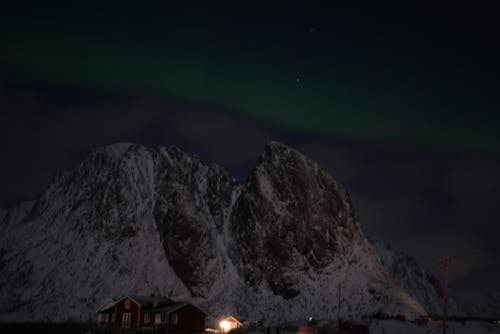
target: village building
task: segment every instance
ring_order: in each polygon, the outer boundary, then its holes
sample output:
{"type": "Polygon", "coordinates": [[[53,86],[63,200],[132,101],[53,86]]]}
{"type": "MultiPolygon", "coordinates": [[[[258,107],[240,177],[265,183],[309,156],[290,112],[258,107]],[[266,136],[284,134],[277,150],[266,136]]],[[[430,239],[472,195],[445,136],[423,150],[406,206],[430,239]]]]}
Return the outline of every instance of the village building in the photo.
{"type": "Polygon", "coordinates": [[[230,316],[223,319],[219,322],[219,326],[221,330],[221,332],[226,333],[234,329],[237,329],[241,327],[242,325],[242,323],[234,317],[232,316],[230,316]]]}
{"type": "Polygon", "coordinates": [[[148,330],[163,331],[167,333],[202,333],[205,329],[205,321],[206,313],[202,310],[190,303],[173,301],[164,297],[130,295],[117,298],[109,298],[97,311],[98,327],[148,330]]]}

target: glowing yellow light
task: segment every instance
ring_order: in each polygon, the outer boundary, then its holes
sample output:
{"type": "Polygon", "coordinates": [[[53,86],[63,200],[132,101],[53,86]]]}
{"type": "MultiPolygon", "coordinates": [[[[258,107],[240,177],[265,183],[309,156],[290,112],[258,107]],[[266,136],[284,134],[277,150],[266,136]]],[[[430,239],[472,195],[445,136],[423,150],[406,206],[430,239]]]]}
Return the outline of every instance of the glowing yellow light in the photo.
{"type": "Polygon", "coordinates": [[[220,328],[221,326],[222,332],[228,332],[231,328],[231,322],[224,320],[220,322],[219,324],[220,328]]]}

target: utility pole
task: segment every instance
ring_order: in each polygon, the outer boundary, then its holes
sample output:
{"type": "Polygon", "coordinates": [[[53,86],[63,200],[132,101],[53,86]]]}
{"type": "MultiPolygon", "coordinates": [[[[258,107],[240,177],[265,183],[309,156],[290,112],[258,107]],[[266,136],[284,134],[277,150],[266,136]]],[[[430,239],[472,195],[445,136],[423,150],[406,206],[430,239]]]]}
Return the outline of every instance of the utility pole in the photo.
{"type": "Polygon", "coordinates": [[[341,283],[339,283],[338,286],[338,302],[337,319],[337,328],[340,333],[340,317],[341,299],[341,283]]]}
{"type": "Polygon", "coordinates": [[[444,298],[443,303],[443,310],[442,329],[442,334],[446,334],[446,320],[447,316],[448,296],[448,286],[449,272],[450,260],[450,256],[446,256],[444,261],[445,267],[444,285],[444,289],[443,298],[444,298]]]}

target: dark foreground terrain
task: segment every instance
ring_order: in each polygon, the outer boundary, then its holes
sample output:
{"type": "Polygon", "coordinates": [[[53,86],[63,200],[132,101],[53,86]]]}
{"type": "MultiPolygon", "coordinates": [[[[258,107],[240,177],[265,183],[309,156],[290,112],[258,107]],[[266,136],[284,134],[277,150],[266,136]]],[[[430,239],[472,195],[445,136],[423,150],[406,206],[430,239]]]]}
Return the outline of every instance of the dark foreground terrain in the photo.
{"type": "Polygon", "coordinates": [[[4,334],[19,333],[36,333],[67,334],[77,333],[80,334],[85,333],[90,331],[96,334],[95,328],[95,324],[81,323],[50,323],[46,322],[24,323],[0,323],[0,333],[4,334]]]}

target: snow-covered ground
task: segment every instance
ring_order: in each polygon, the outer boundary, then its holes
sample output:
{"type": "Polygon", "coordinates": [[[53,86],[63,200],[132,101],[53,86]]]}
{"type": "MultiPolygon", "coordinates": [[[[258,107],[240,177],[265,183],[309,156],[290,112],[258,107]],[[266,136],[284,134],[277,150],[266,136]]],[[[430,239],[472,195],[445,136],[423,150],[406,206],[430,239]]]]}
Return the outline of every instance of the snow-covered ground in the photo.
{"type": "MultiPolygon", "coordinates": [[[[438,321],[434,321],[427,324],[419,325],[407,321],[391,320],[373,320],[370,325],[369,330],[369,334],[441,334],[441,322],[438,321]]],[[[500,333],[500,326],[492,323],[475,321],[463,322],[448,322],[446,334],[481,334],[486,333],[491,334],[500,333]]],[[[247,331],[246,334],[274,334],[278,333],[275,327],[268,327],[247,331]]],[[[282,334],[299,334],[296,326],[281,326],[279,333],[282,334]]],[[[331,329],[326,331],[331,333],[331,329]]]]}
{"type": "MultiPolygon", "coordinates": [[[[372,334],[416,334],[441,333],[441,323],[437,321],[428,323],[428,324],[420,326],[412,323],[394,320],[383,320],[379,321],[374,321],[371,323],[369,333],[372,334]]],[[[447,334],[465,334],[500,333],[500,325],[496,325],[492,323],[482,322],[449,322],[447,326],[447,334]]]]}

